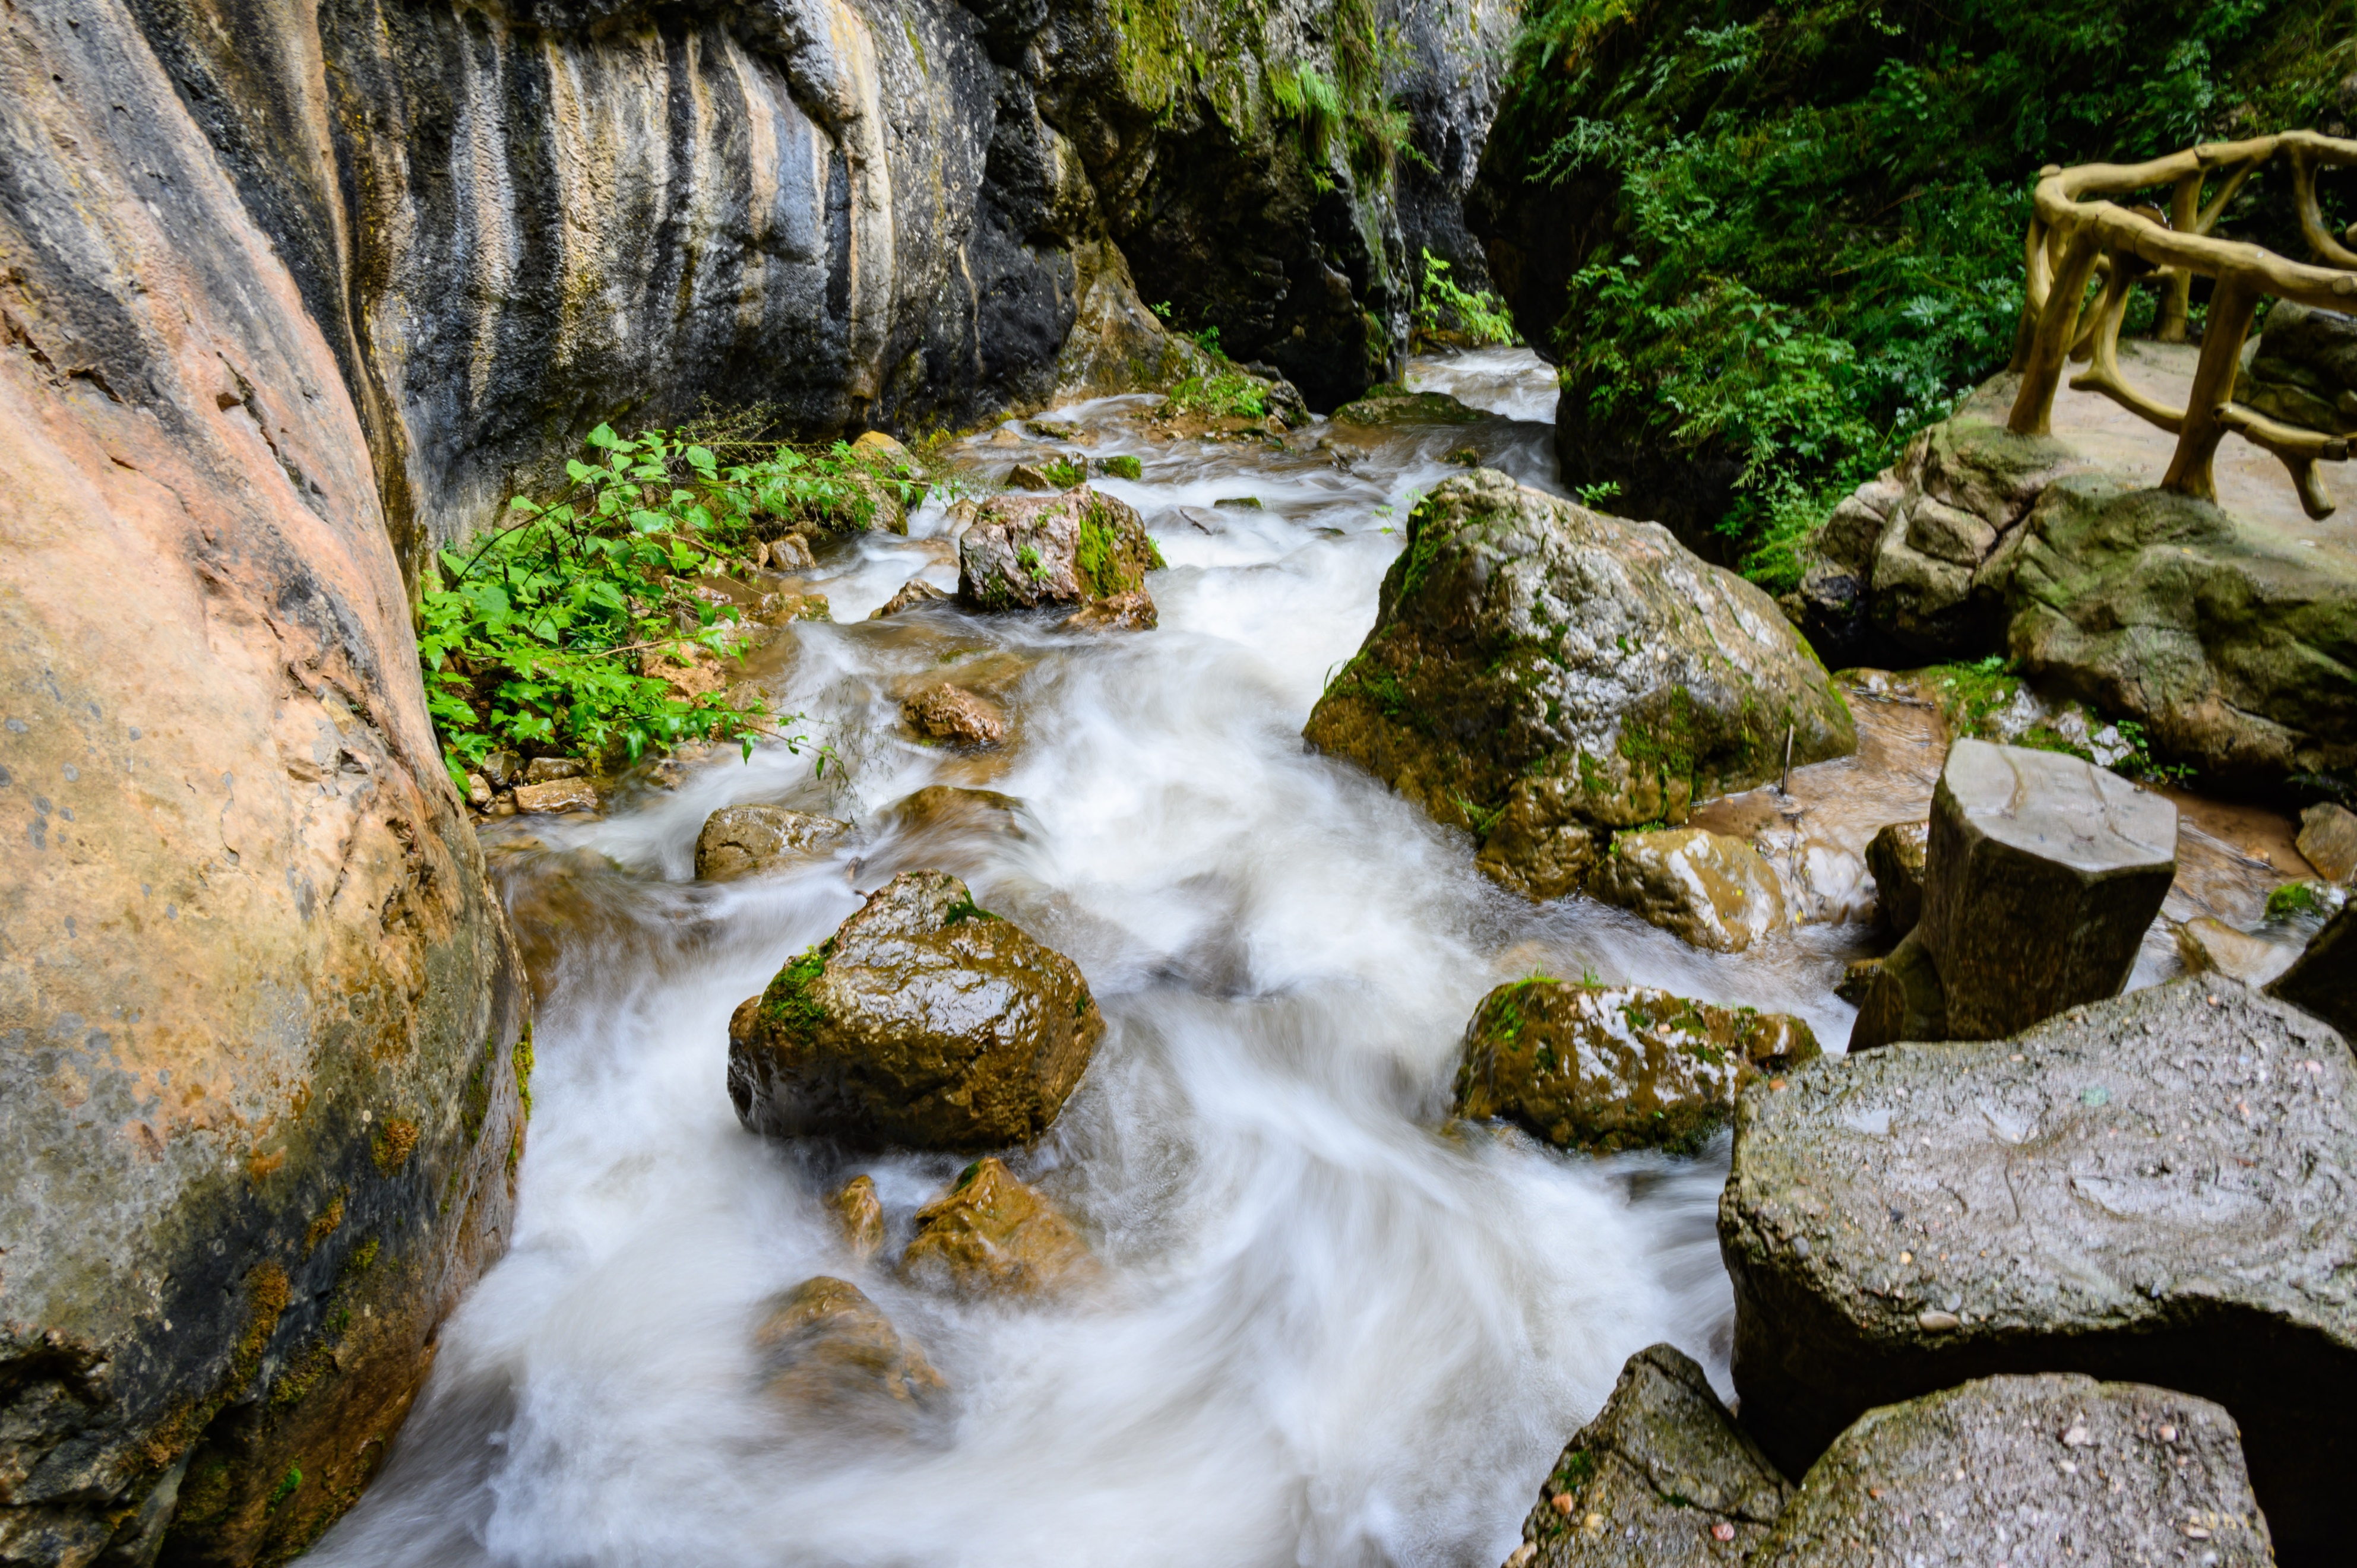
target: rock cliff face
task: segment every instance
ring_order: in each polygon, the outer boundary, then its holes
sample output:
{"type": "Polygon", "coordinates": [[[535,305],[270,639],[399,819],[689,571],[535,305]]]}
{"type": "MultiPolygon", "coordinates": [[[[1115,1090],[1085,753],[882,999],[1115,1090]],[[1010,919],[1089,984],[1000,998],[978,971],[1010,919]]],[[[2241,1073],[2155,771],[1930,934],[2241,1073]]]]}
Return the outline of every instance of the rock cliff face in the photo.
{"type": "Polygon", "coordinates": [[[525,1005],[515,955],[427,724],[402,585],[360,419],[331,349],[125,12],[79,3],[0,15],[0,445],[11,490],[0,512],[0,825],[11,845],[0,915],[0,1563],[255,1562],[299,1550],[363,1485],[425,1370],[434,1325],[505,1240],[522,1127],[517,1090],[525,1005]]]}
{"type": "Polygon", "coordinates": [[[1108,240],[1126,254],[1141,293],[1190,329],[1216,325],[1230,354],[1273,362],[1325,407],[1383,378],[1404,339],[1408,301],[1390,175],[1352,166],[1343,132],[1299,106],[1302,72],[1348,83],[1347,56],[1374,15],[1324,0],[1237,11],[1178,0],[1119,8],[1101,0],[763,0],[749,5],[569,3],[462,6],[429,0],[131,0],[141,29],[298,286],[361,413],[403,560],[480,521],[511,490],[550,471],[601,418],[676,421],[712,399],[770,402],[791,427],[813,433],[960,424],[1050,396],[1060,350],[1108,240]]]}

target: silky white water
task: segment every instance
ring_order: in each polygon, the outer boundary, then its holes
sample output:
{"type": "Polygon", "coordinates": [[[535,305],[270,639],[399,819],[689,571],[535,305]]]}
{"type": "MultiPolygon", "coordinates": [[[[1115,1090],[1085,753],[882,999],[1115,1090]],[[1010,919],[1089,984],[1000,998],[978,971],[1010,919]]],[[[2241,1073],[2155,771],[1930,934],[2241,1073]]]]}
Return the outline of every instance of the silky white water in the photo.
{"type": "MultiPolygon", "coordinates": [[[[1475,874],[1469,843],[1299,740],[1325,677],[1366,635],[1408,492],[1439,482],[1465,430],[1404,435],[1351,464],[1238,445],[1152,445],[1121,417],[1135,400],[1080,410],[1112,451],[1141,456],[1146,479],[1102,483],[1144,510],[1170,566],[1152,580],[1160,629],[1091,639],[942,609],[865,621],[909,575],[956,578],[938,503],[900,537],[848,542],[815,575],[839,624],[801,626],[769,678],[835,760],[820,779],[810,750],[718,756],[597,822],[505,824],[495,855],[541,983],[532,1119],[511,1249],[447,1321],[432,1378],[374,1487],[311,1554],[317,1563],[1217,1565],[1495,1564],[1510,1550],[1542,1476],[1636,1348],[1667,1338],[1704,1361],[1724,1391],[1731,1300],[1713,1229],[1726,1157],[1589,1159],[1446,1120],[1461,1030],[1486,988],[1535,972],[1662,984],[1690,995],[1800,1012],[1838,1042],[1850,1011],[1829,994],[1838,939],[1823,929],[1722,959],[1581,898],[1534,908],[1475,874]],[[856,908],[860,891],[914,864],[939,864],[1084,970],[1110,1027],[1050,1137],[1009,1158],[1082,1223],[1112,1275],[1104,1294],[1055,1305],[947,1300],[854,1267],[819,1197],[854,1172],[873,1172],[897,1231],[964,1163],[952,1156],[844,1159],[743,1133],[723,1087],[729,1011],[856,908]],[[931,1443],[880,1443],[763,1396],[749,1334],[766,1298],[819,1273],[855,1279],[953,1386],[954,1417],[931,1443]],[[825,811],[868,825],[863,841],[795,873],[716,886],[690,881],[692,841],[711,810],[757,800],[825,811]],[[1016,732],[996,761],[917,745],[897,719],[898,682],[946,666],[995,672],[1016,732]],[[936,780],[1003,790],[1026,803],[1022,832],[896,843],[874,829],[879,809],[936,780]],[[1250,494],[1263,508],[1204,511],[1206,532],[1174,510],[1250,494]]],[[[1548,376],[1526,352],[1419,370],[1474,404],[1528,413],[1548,376]]],[[[1543,424],[1470,426],[1489,463],[1552,484],[1543,424]]],[[[1026,456],[975,443],[977,461],[1026,456]]]]}

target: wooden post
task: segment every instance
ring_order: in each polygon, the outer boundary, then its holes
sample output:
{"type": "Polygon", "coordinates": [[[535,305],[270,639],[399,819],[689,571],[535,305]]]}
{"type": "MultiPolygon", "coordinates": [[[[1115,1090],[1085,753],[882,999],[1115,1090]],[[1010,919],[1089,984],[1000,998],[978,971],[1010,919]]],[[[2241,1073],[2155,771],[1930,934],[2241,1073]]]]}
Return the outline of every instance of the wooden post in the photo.
{"type": "Polygon", "coordinates": [[[2212,294],[2199,360],[2178,446],[2161,488],[2201,499],[2215,501],[2212,457],[2228,427],[2218,419],[2218,410],[2232,401],[2242,349],[2259,303],[2260,292],[2230,274],[2219,278],[2212,294]]]}
{"type": "MultiPolygon", "coordinates": [[[[2157,341],[2179,344],[2186,342],[2191,274],[2182,268],[2174,268],[2166,282],[2156,334],[2157,341]]],[[[2202,174],[2197,172],[2179,179],[2173,189],[2170,209],[2170,226],[2179,232],[2193,232],[2199,226],[2202,174]]]]}
{"type": "Polygon", "coordinates": [[[2087,286],[2100,255],[2100,240],[2092,226],[2073,226],[2057,269],[2025,357],[2021,386],[2008,420],[2008,428],[2017,435],[2050,435],[2052,400],[2061,379],[2064,364],[2078,335],[2077,329],[2087,286]]]}

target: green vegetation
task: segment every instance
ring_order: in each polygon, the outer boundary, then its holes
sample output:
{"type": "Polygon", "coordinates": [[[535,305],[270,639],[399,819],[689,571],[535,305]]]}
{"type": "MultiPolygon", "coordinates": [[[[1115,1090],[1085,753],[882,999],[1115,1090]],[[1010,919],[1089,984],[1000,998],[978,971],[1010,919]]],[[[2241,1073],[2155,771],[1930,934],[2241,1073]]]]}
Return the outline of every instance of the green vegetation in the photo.
{"type": "Polygon", "coordinates": [[[1415,329],[1419,338],[1435,337],[1444,332],[1455,333],[1474,346],[1508,345],[1521,341],[1504,301],[1488,291],[1466,291],[1448,277],[1450,263],[1426,250],[1421,253],[1425,277],[1415,313],[1415,329]]]}
{"type": "Polygon", "coordinates": [[[716,692],[682,696],[661,672],[742,650],[738,611],[692,593],[696,575],[740,569],[753,539],[795,528],[822,531],[866,530],[888,499],[915,499],[914,479],[840,444],[823,453],[780,446],[728,464],[709,446],[660,430],[628,440],[602,424],[588,436],[589,461],[568,460],[566,491],[546,504],[520,495],[511,501],[510,521],[459,548],[441,550],[430,568],[417,615],[428,704],[455,783],[496,748],[616,760],[689,740],[743,740],[775,730],[759,704],[733,705],[716,692]]]}
{"type": "Polygon", "coordinates": [[[2305,917],[2323,917],[2332,914],[2338,907],[2328,902],[2321,891],[2323,885],[2313,881],[2294,881],[2278,886],[2270,892],[2265,908],[2265,918],[2270,921],[2285,921],[2305,917]]]}
{"type": "Polygon", "coordinates": [[[813,1039],[827,1015],[808,992],[824,972],[826,960],[831,954],[834,941],[831,939],[806,950],[782,968],[765,990],[758,1013],[783,1041],[806,1047],[813,1039]]]}
{"type": "Polygon", "coordinates": [[[1133,455],[1119,455],[1098,459],[1096,467],[1104,476],[1135,481],[1143,479],[1142,459],[1133,455]]]}
{"type": "Polygon", "coordinates": [[[1042,466],[1041,473],[1049,484],[1059,489],[1072,489],[1084,482],[1087,477],[1086,469],[1082,460],[1068,456],[1057,456],[1042,466]]]}
{"type": "MultiPolygon", "coordinates": [[[[1731,553],[1772,587],[1796,576],[1793,545],[1845,490],[1890,461],[1908,434],[1938,419],[2008,358],[2021,304],[2021,251],[2030,181],[2040,165],[2151,156],[2211,138],[2318,124],[2357,59],[2349,0],[2163,0],[2130,8],[2095,0],[1545,0],[1527,16],[1488,161],[1531,200],[1570,206],[1581,241],[1558,317],[1521,324],[1561,350],[1567,426],[1605,472],[1570,478],[1631,478],[1651,462],[1708,458],[1734,478],[1731,502],[1716,522],[1731,553]]],[[[2221,229],[2304,255],[2290,230],[2286,176],[2255,178],[2221,229]]]]}
{"type": "Polygon", "coordinates": [[[1176,384],[1168,394],[1162,411],[1168,416],[1200,413],[1213,417],[1234,417],[1257,420],[1267,416],[1266,383],[1241,371],[1229,368],[1208,375],[1190,377],[1176,384]]]}
{"type": "Polygon", "coordinates": [[[2107,724],[2100,714],[2072,701],[2051,714],[2032,695],[2026,709],[2018,708],[2028,685],[2008,659],[1994,654],[1975,661],[1929,666],[1915,672],[1915,681],[1934,703],[1953,736],[1968,736],[2066,754],[2146,783],[2179,783],[2194,775],[2190,766],[2160,763],[2155,757],[2143,726],[2131,719],[2109,724],[2126,752],[2104,763],[2079,735],[2096,736],[2107,724]],[[2066,728],[2061,721],[2074,713],[2081,724],[2066,728]]]}
{"type": "MultiPolygon", "coordinates": [[[[1120,531],[1108,507],[1093,499],[1082,515],[1075,545],[1075,567],[1082,585],[1092,597],[1103,598],[1137,588],[1141,584],[1123,569],[1120,531]]],[[[1150,536],[1146,537],[1146,570],[1166,570],[1167,564],[1150,536]]]]}

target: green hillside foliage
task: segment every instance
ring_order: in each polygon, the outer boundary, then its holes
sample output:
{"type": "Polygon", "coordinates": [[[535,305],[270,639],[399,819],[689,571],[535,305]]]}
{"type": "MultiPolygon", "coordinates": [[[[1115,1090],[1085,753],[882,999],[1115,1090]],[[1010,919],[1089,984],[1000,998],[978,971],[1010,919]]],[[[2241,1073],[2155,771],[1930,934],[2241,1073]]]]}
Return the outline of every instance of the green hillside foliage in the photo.
{"type": "MultiPolygon", "coordinates": [[[[2214,139],[2300,126],[2338,130],[2340,83],[2357,71],[2357,0],[1955,0],[1760,4],[1756,0],[1555,0],[1534,10],[1522,35],[1484,177],[1525,200],[1598,199],[1555,320],[1519,323],[1555,349],[1578,415],[1624,448],[1713,456],[1740,467],[1720,529],[1725,553],[1774,586],[1793,577],[1792,545],[1845,489],[1889,462],[1908,434],[1938,418],[2008,358],[2021,301],[2021,250],[2033,175],[2041,164],[2138,159],[2214,139]]],[[[2255,180],[2228,215],[2223,230],[2299,254],[2285,177],[2255,180]]],[[[2339,222],[2357,209],[2357,180],[2344,176],[2339,222]]],[[[1622,478],[1600,472],[1565,475],[1571,483],[1622,478]]]]}

